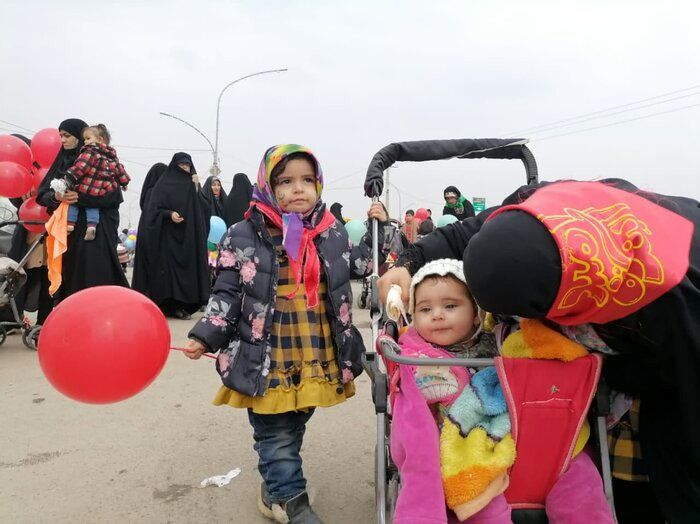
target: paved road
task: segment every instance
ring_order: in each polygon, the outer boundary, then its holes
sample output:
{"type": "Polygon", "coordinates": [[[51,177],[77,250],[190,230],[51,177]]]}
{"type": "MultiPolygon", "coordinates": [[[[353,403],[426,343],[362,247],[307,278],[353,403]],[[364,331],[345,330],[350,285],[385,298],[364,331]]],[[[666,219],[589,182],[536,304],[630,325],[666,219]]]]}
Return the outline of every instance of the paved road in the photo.
{"type": "MultiPolygon", "coordinates": [[[[158,379],[143,393],[119,404],[100,406],[80,404],[63,397],[46,382],[38,366],[36,353],[24,348],[18,335],[11,335],[0,351],[0,523],[51,522],[261,523],[270,522],[258,514],[254,497],[260,481],[256,468],[256,456],[252,448],[252,433],[244,410],[211,406],[211,399],[220,384],[211,360],[190,361],[174,351],[158,379]],[[198,488],[202,478],[225,473],[238,466],[243,472],[226,487],[198,488]]],[[[368,378],[364,374],[357,382],[358,394],[343,405],[318,411],[311,420],[302,452],[305,473],[316,496],[314,507],[326,523],[370,524],[374,514],[373,478],[375,430],[368,378]]],[[[169,321],[174,345],[183,344],[192,321],[169,321]]],[[[356,323],[369,343],[369,325],[367,311],[355,311],[356,323]]]]}

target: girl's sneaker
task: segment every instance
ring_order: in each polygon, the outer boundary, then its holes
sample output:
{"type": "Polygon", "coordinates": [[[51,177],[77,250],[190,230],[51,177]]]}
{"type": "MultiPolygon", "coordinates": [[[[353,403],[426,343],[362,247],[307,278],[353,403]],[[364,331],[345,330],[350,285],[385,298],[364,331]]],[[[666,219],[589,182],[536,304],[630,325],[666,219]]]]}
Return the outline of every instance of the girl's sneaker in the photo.
{"type": "Polygon", "coordinates": [[[85,232],[84,240],[89,241],[94,240],[96,235],[96,227],[94,226],[88,226],[86,229],[86,234],[85,232]]]}
{"type": "Polygon", "coordinates": [[[295,497],[287,501],[281,505],[276,503],[270,503],[268,494],[263,481],[259,494],[258,503],[258,507],[260,511],[264,516],[281,524],[324,524],[310,506],[309,498],[307,492],[303,492],[295,497]]]}

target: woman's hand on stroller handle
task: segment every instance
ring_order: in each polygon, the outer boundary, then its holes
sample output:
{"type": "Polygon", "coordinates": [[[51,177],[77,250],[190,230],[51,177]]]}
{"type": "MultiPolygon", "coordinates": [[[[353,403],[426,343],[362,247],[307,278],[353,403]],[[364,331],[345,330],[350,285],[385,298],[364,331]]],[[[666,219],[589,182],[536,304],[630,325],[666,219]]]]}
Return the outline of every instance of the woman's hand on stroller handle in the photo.
{"type": "Polygon", "coordinates": [[[401,288],[401,296],[405,306],[409,301],[409,291],[412,278],[406,267],[393,267],[386,272],[378,281],[379,293],[380,298],[383,304],[386,304],[387,296],[392,285],[395,284],[401,288]]]}

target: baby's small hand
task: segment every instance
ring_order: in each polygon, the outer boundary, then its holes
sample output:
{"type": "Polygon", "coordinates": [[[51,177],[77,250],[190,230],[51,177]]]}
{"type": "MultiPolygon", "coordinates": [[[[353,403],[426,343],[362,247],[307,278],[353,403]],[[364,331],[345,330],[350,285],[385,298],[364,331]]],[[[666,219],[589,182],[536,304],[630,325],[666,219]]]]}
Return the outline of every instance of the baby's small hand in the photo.
{"type": "Polygon", "coordinates": [[[199,342],[195,340],[190,339],[187,344],[183,353],[189,358],[195,360],[199,359],[205,351],[204,345],[199,342]]]}

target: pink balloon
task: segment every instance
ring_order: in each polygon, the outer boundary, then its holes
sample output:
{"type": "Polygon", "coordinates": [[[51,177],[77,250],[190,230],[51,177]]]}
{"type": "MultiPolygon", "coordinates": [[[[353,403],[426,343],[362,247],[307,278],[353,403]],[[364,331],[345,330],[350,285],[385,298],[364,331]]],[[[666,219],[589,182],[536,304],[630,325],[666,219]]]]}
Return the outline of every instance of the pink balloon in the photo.
{"type": "Polygon", "coordinates": [[[35,197],[31,197],[24,202],[20,207],[18,211],[19,219],[23,221],[37,221],[42,223],[40,224],[22,224],[29,231],[39,233],[45,232],[45,224],[49,219],[49,215],[45,207],[38,204],[35,197]]]}
{"type": "Polygon", "coordinates": [[[10,135],[0,135],[0,162],[13,162],[23,167],[27,170],[31,170],[33,159],[31,149],[25,142],[18,138],[10,135]]]}
{"type": "Polygon", "coordinates": [[[428,214],[427,210],[424,208],[420,208],[416,210],[415,214],[415,218],[422,221],[423,220],[427,219],[429,215],[428,214]]]}
{"type": "Polygon", "coordinates": [[[14,162],[6,161],[0,161],[0,195],[11,198],[19,197],[29,192],[32,186],[32,177],[29,171],[21,165],[14,162]]]}
{"type": "Polygon", "coordinates": [[[61,140],[58,130],[54,128],[48,128],[38,131],[33,137],[31,143],[31,150],[34,156],[34,160],[42,167],[50,167],[61,148],[61,140]]]}

